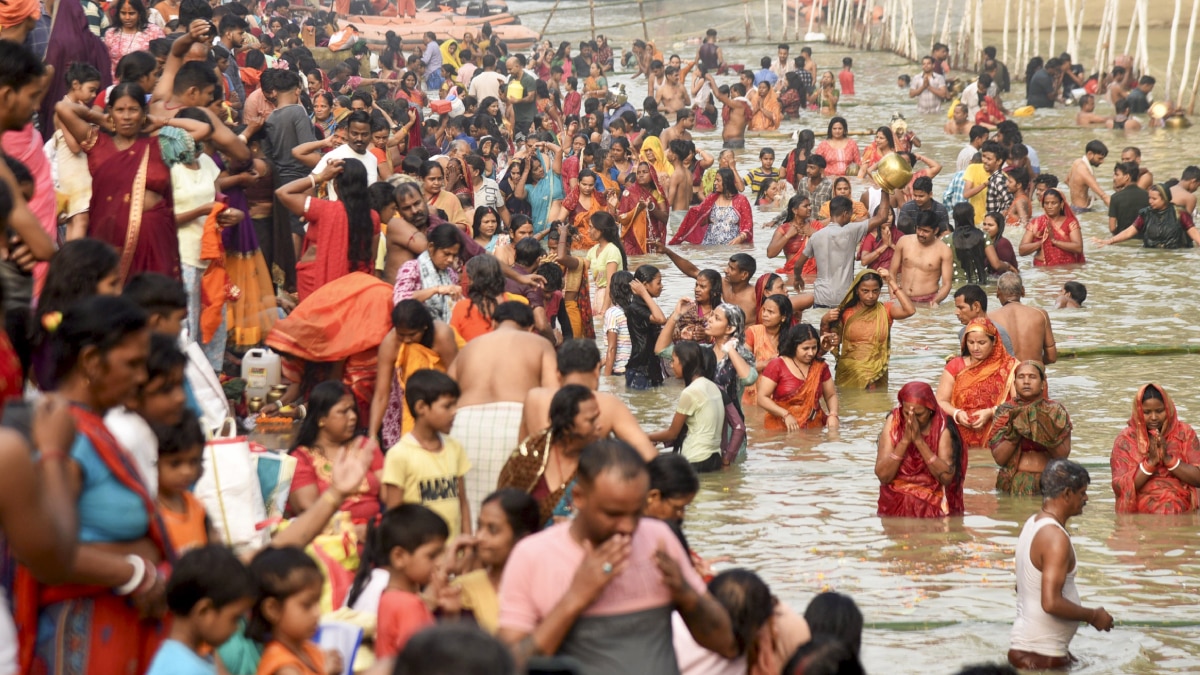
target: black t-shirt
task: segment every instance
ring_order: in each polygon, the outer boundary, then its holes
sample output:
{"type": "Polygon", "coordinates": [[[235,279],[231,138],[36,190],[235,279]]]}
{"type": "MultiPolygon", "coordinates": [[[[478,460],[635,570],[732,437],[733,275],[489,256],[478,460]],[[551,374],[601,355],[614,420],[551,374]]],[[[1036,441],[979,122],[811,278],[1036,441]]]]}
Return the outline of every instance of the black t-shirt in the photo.
{"type": "Polygon", "coordinates": [[[1129,112],[1135,114],[1142,114],[1147,112],[1150,107],[1150,103],[1145,92],[1135,87],[1127,96],[1126,100],[1129,104],[1129,112]]]}
{"type": "Polygon", "coordinates": [[[1113,233],[1117,234],[1130,227],[1136,219],[1140,210],[1148,206],[1148,192],[1134,184],[1132,184],[1114,193],[1111,197],[1108,214],[1112,218],[1116,218],[1117,229],[1113,233]]]}
{"type": "Polygon", "coordinates": [[[650,384],[656,386],[663,382],[662,362],[653,350],[662,328],[650,320],[651,312],[645,302],[639,297],[634,297],[629,306],[624,309],[632,347],[631,354],[625,370],[645,373],[650,384]]]}
{"type": "Polygon", "coordinates": [[[1053,75],[1043,69],[1037,72],[1030,80],[1027,91],[1027,103],[1036,108],[1052,108],[1056,97],[1053,75]]]}

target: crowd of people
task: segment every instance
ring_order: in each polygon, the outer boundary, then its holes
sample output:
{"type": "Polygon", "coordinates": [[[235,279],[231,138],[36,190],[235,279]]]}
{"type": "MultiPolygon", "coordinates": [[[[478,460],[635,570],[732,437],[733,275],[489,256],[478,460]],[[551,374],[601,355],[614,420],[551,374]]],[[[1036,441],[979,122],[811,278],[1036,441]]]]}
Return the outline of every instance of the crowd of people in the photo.
{"type": "MultiPolygon", "coordinates": [[[[538,45],[532,54],[512,53],[487,27],[458,41],[428,33],[411,53],[393,33],[382,48],[348,37],[335,16],[287,3],[114,0],[104,13],[93,0],[11,0],[0,8],[0,209],[8,229],[0,274],[5,322],[0,338],[0,524],[7,548],[0,601],[0,672],[340,674],[359,654],[316,647],[322,616],[362,622],[379,673],[637,672],[658,673],[858,673],[863,616],[848,596],[823,592],[797,615],[750,569],[717,570],[684,537],[684,517],[705,473],[727,469],[746,455],[748,409],[760,407],[766,432],[839,428],[839,391],[888,388],[893,323],[952,299],[960,323],[959,349],[935,382],[903,383],[878,435],[879,516],[917,518],[961,517],[967,463],[991,453],[998,492],[1043,499],[1016,543],[1017,613],[1008,660],[1017,668],[1064,668],[1079,622],[1109,631],[1109,613],[1080,605],[1067,521],[1086,505],[1090,476],[1071,456],[1071,414],[1048,395],[1047,368],[1058,356],[1049,314],[1025,303],[1021,267],[1085,264],[1079,213],[1106,204],[1112,235],[1095,248],[1139,237],[1145,247],[1182,248],[1200,240],[1192,221],[1200,167],[1157,183],[1134,146],[1122,150],[1109,194],[1095,175],[1109,148],[1095,139],[1066,170],[1062,189],[1005,111],[1009,74],[989,47],[977,78],[956,89],[941,44],[901,83],[922,115],[958,98],[944,132],[966,141],[941,200],[932,191],[942,167],[898,114],[860,148],[837,104],[854,95],[853,61],[819,74],[811,47],[793,59],[787,43],[725,85],[730,68],[713,29],[690,59],[637,40],[623,63],[648,90],[640,109],[608,81],[615,57],[606,40],[538,45]],[[226,514],[193,492],[230,417],[295,424],[284,516],[258,550],[222,546],[226,514]],[[256,417],[220,376],[262,345],[277,351],[285,390],[256,417]],[[631,391],[684,385],[667,428],[649,430],[619,397],[597,390],[610,375],[631,391]],[[824,139],[803,127],[782,160],[768,148],[748,172],[736,165],[748,132],[774,131],[801,114],[829,117],[824,139]],[[782,266],[761,273],[752,254],[755,210],[773,212],[766,252],[782,266]],[[724,270],[699,268],[679,245],[734,247],[724,270]],[[674,307],[660,307],[666,262],[696,284],[674,307]]],[[[1200,508],[1200,444],[1161,385],[1142,385],[1110,458],[1118,512],[1176,514],[1200,508]]],[[[1118,115],[1101,121],[1080,95],[1087,123],[1131,131],[1153,85],[1122,60],[1110,73],[1083,81],[1066,56],[1027,71],[1027,103],[1039,108],[1076,98],[1071,84],[1104,88],[1118,115]]],[[[1073,280],[1062,288],[1061,307],[1082,307],[1088,290],[1073,280]]],[[[961,672],[1012,672],[1004,665],[961,672]]]]}

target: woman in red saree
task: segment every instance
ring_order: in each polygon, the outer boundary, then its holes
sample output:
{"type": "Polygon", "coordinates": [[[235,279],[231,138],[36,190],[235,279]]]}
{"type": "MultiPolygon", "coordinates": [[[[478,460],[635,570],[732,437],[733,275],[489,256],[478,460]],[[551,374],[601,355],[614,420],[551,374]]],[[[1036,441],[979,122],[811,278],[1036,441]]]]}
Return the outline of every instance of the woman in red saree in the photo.
{"type": "Polygon", "coordinates": [[[361,420],[370,420],[370,406],[375,388],[378,348],[392,328],[391,320],[393,287],[369,274],[355,272],[342,277],[323,286],[299,304],[291,314],[277,322],[265,341],[266,345],[281,353],[282,373],[290,385],[279,403],[280,407],[302,402],[315,385],[326,379],[337,378],[354,392],[361,420]],[[345,326],[353,326],[355,330],[344,330],[345,326]]]}
{"type": "Polygon", "coordinates": [[[878,441],[875,473],[881,484],[877,512],[881,516],[917,518],[939,518],[962,515],[964,511],[963,480],[967,466],[966,456],[955,425],[942,410],[931,386],[922,382],[910,382],[902,387],[898,394],[898,404],[888,416],[878,441]]]}
{"type": "MultiPolygon", "coordinates": [[[[786,220],[778,225],[767,247],[767,258],[773,258],[781,252],[785,254],[786,260],[785,265],[774,272],[777,274],[786,275],[792,274],[795,260],[803,251],[810,237],[825,225],[811,218],[812,212],[811,201],[808,195],[798,195],[792,196],[787,205],[786,220]]],[[[803,277],[815,277],[817,270],[815,258],[808,260],[803,269],[803,277]]]]}
{"type": "Polygon", "coordinates": [[[1175,405],[1165,389],[1155,384],[1146,384],[1137,392],[1128,425],[1115,440],[1110,460],[1117,513],[1181,514],[1193,512],[1200,508],[1200,442],[1191,426],[1179,420],[1175,405]]]}
{"type": "Polygon", "coordinates": [[[727,168],[717,169],[713,192],[700,204],[689,209],[679,229],[669,243],[674,246],[682,242],[707,245],[753,244],[753,217],[749,200],[738,192],[733,171],[727,168]]]}
{"type": "Polygon", "coordinates": [[[380,230],[378,214],[369,206],[366,169],[357,159],[331,160],[320,174],[298,179],[282,186],[276,192],[277,198],[288,211],[307,220],[308,225],[296,271],[298,297],[301,302],[325,285],[354,272],[374,273],[374,254],[380,230]],[[334,179],[338,201],[330,201],[313,197],[316,186],[334,179]]]}
{"type": "Polygon", "coordinates": [[[168,158],[170,148],[183,142],[183,136],[190,135],[197,142],[205,139],[211,132],[209,125],[189,119],[152,120],[156,126],[163,125],[159,133],[144,133],[148,116],[145,92],[135,83],[121,83],[114,88],[107,100],[107,116],[84,106],[63,100],[54,107],[65,132],[70,134],[86,152],[93,183],[88,236],[107,242],[121,251],[120,276],[122,282],[141,272],[155,272],[181,280],[181,263],[168,158]],[[96,126],[107,122],[108,116],[112,118],[114,133],[110,136],[96,126]]]}
{"type": "Polygon", "coordinates": [[[779,357],[771,361],[763,371],[757,383],[757,404],[767,413],[764,418],[764,429],[778,431],[795,431],[807,428],[838,428],[838,400],[837,391],[825,361],[817,356],[820,346],[820,337],[815,328],[808,324],[800,324],[787,329],[780,341],[779,357]],[[828,412],[819,404],[824,399],[828,412]]]}
{"type": "Polygon", "coordinates": [[[1046,190],[1042,198],[1044,214],[1031,220],[1018,247],[1018,253],[1023,256],[1034,253],[1034,266],[1052,266],[1085,263],[1081,226],[1073,211],[1059,190],[1052,188],[1046,190]]]}
{"type": "Polygon", "coordinates": [[[143,383],[150,341],[146,314],[128,299],[100,295],[82,301],[66,311],[55,337],[61,350],[58,393],[69,402],[77,434],[67,456],[61,457],[72,480],[79,521],[79,544],[69,577],[57,585],[40,585],[24,567],[17,568],[15,603],[22,673],[38,672],[96,674],[145,672],[164,635],[161,611],[154,610],[164,599],[166,575],[157,570],[173,563],[173,554],[155,505],[133,457],[116,441],[103,422],[105,411],[126,401],[143,383]]]}
{"type": "Polygon", "coordinates": [[[1013,378],[1018,361],[1009,354],[998,337],[998,329],[989,319],[981,317],[972,320],[964,329],[960,356],[954,358],[946,365],[938,385],[937,399],[942,411],[958,424],[964,447],[970,449],[987,447],[991,427],[997,406],[1013,398],[1013,378]]]}
{"type": "MultiPolygon", "coordinates": [[[[669,211],[665,196],[666,192],[659,181],[659,173],[648,162],[642,161],[637,166],[634,181],[627,183],[616,203],[617,219],[620,224],[624,247],[628,255],[642,255],[648,253],[647,241],[662,242],[665,238],[669,211]]],[[[614,194],[609,194],[608,201],[611,206],[616,198],[614,194]]]]}

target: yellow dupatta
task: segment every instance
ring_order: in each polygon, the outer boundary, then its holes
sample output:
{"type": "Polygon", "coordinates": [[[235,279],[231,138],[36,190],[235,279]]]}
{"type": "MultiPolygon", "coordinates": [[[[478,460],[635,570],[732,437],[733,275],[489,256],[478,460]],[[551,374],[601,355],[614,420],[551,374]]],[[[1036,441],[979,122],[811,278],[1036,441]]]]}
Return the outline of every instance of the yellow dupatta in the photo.
{"type": "Polygon", "coordinates": [[[860,270],[840,306],[840,338],[837,354],[836,385],[864,389],[887,376],[890,353],[890,318],[888,309],[881,301],[869,309],[857,304],[857,290],[866,274],[875,273],[871,268],[860,270]],[[853,305],[853,312],[848,318],[845,311],[853,305]]]}
{"type": "MultiPolygon", "coordinates": [[[[395,382],[394,391],[403,391],[409,376],[418,370],[429,369],[445,372],[446,366],[437,352],[418,343],[401,343],[399,347],[395,363],[394,376],[395,382]]],[[[408,434],[412,429],[415,421],[412,415],[406,412],[402,414],[401,435],[408,434]]],[[[400,405],[406,410],[408,405],[402,398],[400,405]]]]}

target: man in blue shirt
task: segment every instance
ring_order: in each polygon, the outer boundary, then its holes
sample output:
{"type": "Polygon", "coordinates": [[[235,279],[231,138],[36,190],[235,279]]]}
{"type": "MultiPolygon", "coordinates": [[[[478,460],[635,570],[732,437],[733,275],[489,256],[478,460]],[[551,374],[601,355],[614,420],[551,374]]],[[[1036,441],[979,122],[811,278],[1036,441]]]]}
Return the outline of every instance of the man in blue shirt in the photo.
{"type": "Polygon", "coordinates": [[[426,74],[425,80],[427,87],[433,90],[439,89],[444,80],[441,73],[443,62],[436,34],[432,31],[424,33],[423,38],[424,49],[421,59],[425,66],[426,74]]]}
{"type": "Polygon", "coordinates": [[[773,72],[771,58],[763,56],[760,62],[761,69],[754,72],[754,86],[756,87],[763,82],[769,83],[773,89],[779,79],[775,72],[773,72]]]}

